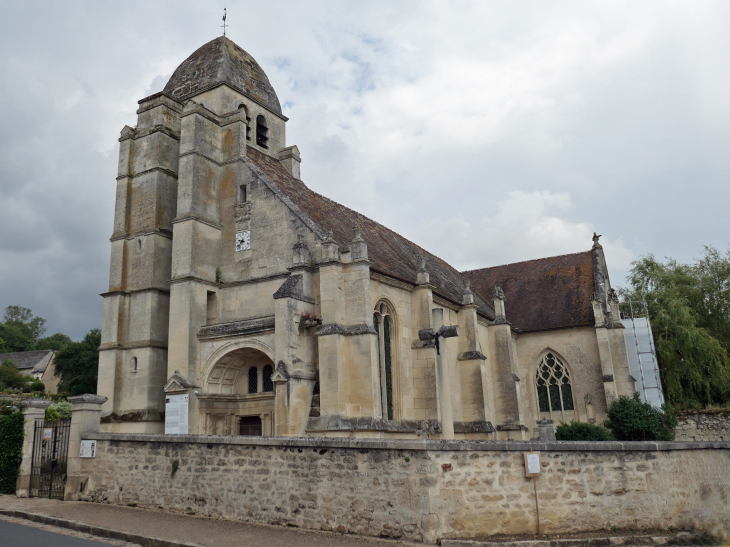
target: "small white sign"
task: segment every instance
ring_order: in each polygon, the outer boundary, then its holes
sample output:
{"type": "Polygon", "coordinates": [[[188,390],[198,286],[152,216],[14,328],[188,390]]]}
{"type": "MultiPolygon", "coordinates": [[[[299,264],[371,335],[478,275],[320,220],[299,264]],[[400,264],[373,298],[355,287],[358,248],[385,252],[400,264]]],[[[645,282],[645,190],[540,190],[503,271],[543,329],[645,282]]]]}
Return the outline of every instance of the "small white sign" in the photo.
{"type": "Polygon", "coordinates": [[[525,459],[525,472],[527,477],[533,477],[541,474],[541,467],[540,454],[541,453],[537,452],[524,453],[525,459]]]}
{"type": "Polygon", "coordinates": [[[165,432],[165,434],[188,434],[188,417],[189,395],[185,394],[173,395],[171,394],[166,396],[165,432]]]}
{"type": "Polygon", "coordinates": [[[44,428],[43,433],[43,439],[52,439],[53,431],[53,429],[51,428],[44,428]]]}
{"type": "Polygon", "coordinates": [[[80,449],[79,458],[95,458],[96,454],[96,450],[97,440],[82,440],[80,444],[80,449]]]}

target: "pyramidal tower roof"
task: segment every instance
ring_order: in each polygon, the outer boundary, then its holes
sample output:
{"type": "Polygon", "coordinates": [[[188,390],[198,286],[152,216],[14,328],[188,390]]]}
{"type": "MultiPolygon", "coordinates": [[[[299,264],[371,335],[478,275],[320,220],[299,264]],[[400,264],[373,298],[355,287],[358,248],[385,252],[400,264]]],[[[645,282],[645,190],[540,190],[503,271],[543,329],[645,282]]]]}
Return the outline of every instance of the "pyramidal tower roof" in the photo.
{"type": "Polygon", "coordinates": [[[180,101],[224,83],[255,100],[277,115],[282,115],[280,102],[264,71],[252,56],[228,38],[221,36],[207,43],[198,49],[177,68],[164,88],[164,92],[180,101]]]}

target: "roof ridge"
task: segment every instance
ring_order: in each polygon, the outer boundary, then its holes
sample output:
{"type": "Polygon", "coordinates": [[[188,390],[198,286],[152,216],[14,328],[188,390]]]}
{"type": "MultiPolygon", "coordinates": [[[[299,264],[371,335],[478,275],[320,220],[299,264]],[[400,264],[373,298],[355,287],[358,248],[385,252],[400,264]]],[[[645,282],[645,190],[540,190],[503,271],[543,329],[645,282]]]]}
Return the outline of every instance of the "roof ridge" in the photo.
{"type": "MultiPolygon", "coordinates": [[[[450,301],[457,303],[461,301],[466,283],[464,275],[450,263],[385,225],[347,206],[313,190],[302,180],[292,176],[277,159],[251,147],[250,159],[256,171],[272,170],[265,174],[265,180],[280,192],[285,200],[289,200],[297,211],[312,224],[311,228],[324,234],[331,230],[336,242],[344,246],[352,241],[347,239],[346,231],[348,222],[333,225],[328,219],[317,214],[319,208],[337,211],[350,218],[349,223],[364,223],[363,236],[372,243],[371,253],[388,257],[389,263],[383,258],[379,264],[373,264],[373,270],[383,273],[405,281],[404,277],[398,275],[386,267],[387,263],[398,264],[406,271],[400,272],[405,275],[409,269],[412,276],[407,277],[413,284],[416,280],[416,271],[420,264],[420,256],[425,256],[434,265],[430,270],[432,277],[432,283],[438,287],[436,293],[450,301]],[[311,202],[308,207],[304,202],[299,202],[305,193],[311,202]],[[315,205],[315,212],[310,208],[315,205]]],[[[480,314],[493,315],[492,306],[484,299],[479,296],[480,314]]]]}
{"type": "MultiPolygon", "coordinates": [[[[446,264],[460,274],[462,273],[447,261],[425,249],[418,244],[390,228],[382,223],[367,216],[341,203],[319,193],[309,187],[303,180],[294,178],[289,172],[284,169],[288,177],[297,182],[302,184],[309,192],[322,199],[330,202],[344,208],[361,217],[380,226],[386,230],[411,244],[432,257],[446,264]]],[[[265,156],[267,155],[256,150],[256,152],[265,156]]]]}
{"type": "Polygon", "coordinates": [[[504,264],[500,264],[493,266],[489,266],[462,271],[459,273],[463,274],[496,268],[515,265],[520,264],[531,262],[537,262],[543,260],[548,260],[557,258],[573,256],[583,254],[591,253],[593,249],[587,251],[583,251],[572,253],[568,253],[560,255],[554,255],[552,256],[513,262],[504,264]]]}

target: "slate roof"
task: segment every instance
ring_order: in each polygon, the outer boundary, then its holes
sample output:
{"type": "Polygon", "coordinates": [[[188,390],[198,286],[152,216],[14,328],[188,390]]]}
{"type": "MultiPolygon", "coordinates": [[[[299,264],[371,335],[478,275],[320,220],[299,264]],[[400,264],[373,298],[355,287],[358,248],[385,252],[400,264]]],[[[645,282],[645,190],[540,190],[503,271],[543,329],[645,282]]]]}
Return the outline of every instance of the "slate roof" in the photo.
{"type": "MultiPolygon", "coordinates": [[[[465,288],[464,279],[458,271],[448,264],[397,233],[343,205],[329,199],[311,190],[301,181],[292,177],[279,161],[249,146],[247,150],[248,157],[269,179],[280,190],[324,232],[331,230],[333,234],[333,241],[341,247],[349,245],[353,241],[355,228],[359,224],[362,228],[362,236],[368,246],[368,253],[372,270],[415,285],[421,255],[426,257],[426,267],[430,276],[430,283],[436,287],[434,293],[456,304],[461,305],[465,288]]],[[[475,294],[475,303],[479,305],[478,313],[490,319],[495,318],[493,309],[486,301],[475,294]]]]}
{"type": "Polygon", "coordinates": [[[594,291],[594,278],[593,251],[583,252],[463,272],[464,277],[471,280],[473,290],[478,293],[485,299],[491,299],[495,285],[501,285],[505,296],[505,312],[507,321],[522,332],[526,332],[594,325],[595,321],[590,297],[594,291]]]}
{"type": "Polygon", "coordinates": [[[203,45],[192,54],[177,68],[162,91],[180,101],[222,83],[226,84],[261,103],[271,111],[281,116],[281,107],[277,96],[264,71],[254,58],[239,46],[227,38],[221,36],[203,45]]]}
{"type": "Polygon", "coordinates": [[[53,350],[39,350],[37,351],[31,351],[0,354],[0,363],[6,359],[12,360],[20,371],[44,372],[50,361],[53,354],[53,350]]]}

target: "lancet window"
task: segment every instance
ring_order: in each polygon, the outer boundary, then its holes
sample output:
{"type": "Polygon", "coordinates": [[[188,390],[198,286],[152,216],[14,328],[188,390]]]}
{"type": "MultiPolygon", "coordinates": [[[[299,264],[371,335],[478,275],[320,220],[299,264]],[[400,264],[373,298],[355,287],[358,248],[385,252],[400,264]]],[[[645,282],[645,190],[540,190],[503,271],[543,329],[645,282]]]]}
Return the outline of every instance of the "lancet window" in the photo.
{"type": "Polygon", "coordinates": [[[258,392],[258,372],[257,367],[253,366],[248,369],[248,390],[249,394],[254,394],[258,392]]]}
{"type": "Polygon", "coordinates": [[[392,340],[394,336],[394,318],[389,306],[385,303],[381,303],[376,306],[374,313],[373,320],[374,327],[378,337],[379,357],[378,361],[380,372],[380,384],[382,412],[384,419],[394,420],[393,357],[392,340]]]}
{"type": "Polygon", "coordinates": [[[271,378],[273,374],[273,368],[270,364],[263,367],[263,392],[273,392],[274,386],[271,378]]]}
{"type": "Polygon", "coordinates": [[[552,353],[548,352],[544,355],[537,368],[536,379],[537,398],[540,412],[551,413],[555,412],[574,411],[574,406],[571,382],[569,370],[559,358],[552,353]]]}
{"type": "Polygon", "coordinates": [[[268,129],[265,117],[263,115],[259,115],[256,120],[256,144],[264,149],[268,149],[268,129]]]}

